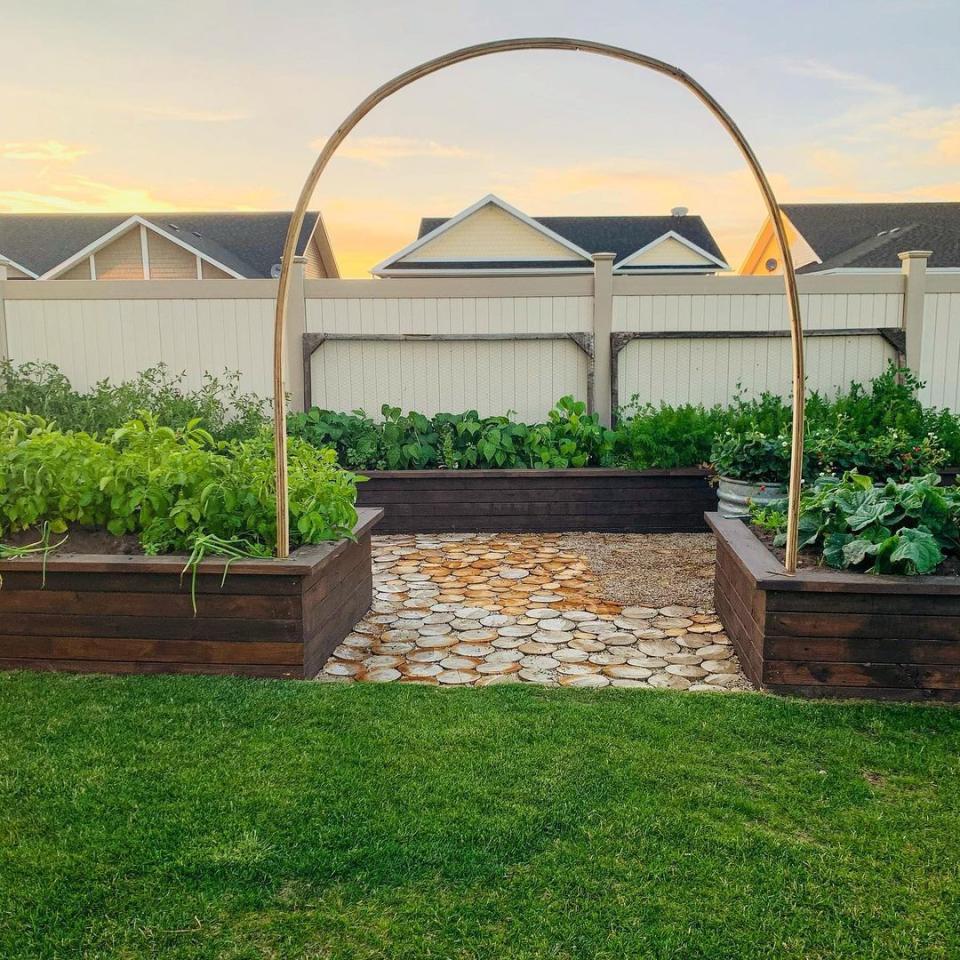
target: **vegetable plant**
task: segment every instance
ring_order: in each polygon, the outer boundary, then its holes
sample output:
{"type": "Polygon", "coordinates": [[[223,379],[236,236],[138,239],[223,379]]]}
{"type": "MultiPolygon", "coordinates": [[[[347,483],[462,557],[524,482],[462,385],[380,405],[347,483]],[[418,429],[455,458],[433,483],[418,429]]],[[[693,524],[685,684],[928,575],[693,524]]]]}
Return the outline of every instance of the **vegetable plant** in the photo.
{"type": "MultiPolygon", "coordinates": [[[[868,477],[851,470],[840,478],[823,476],[800,498],[799,547],[818,550],[827,565],[840,569],[859,569],[871,573],[930,574],[949,556],[957,556],[960,551],[960,488],[942,488],[938,474],[916,477],[901,483],[893,481],[878,486],[868,477]]],[[[775,545],[782,546],[786,539],[786,502],[778,502],[754,511],[754,524],[775,534],[775,545]]]]}

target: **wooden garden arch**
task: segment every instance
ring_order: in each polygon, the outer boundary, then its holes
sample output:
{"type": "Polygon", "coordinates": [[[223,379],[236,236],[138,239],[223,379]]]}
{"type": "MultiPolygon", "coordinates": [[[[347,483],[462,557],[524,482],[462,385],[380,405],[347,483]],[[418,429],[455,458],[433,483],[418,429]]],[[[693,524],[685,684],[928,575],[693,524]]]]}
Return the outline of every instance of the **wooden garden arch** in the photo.
{"type": "Polygon", "coordinates": [[[283,249],[276,304],[274,335],[274,390],[273,394],[276,495],[277,557],[289,556],[289,514],[286,447],[286,403],[283,369],[285,326],[291,267],[307,209],[321,175],[343,140],[376,105],[415,81],[453,65],[484,56],[520,50],[561,50],[596,54],[645,67],[680,82],[702,102],[733,139],[754,176],[772,222],[783,262],[792,350],[793,413],[785,568],[790,575],[796,571],[799,501],[802,473],[804,415],[804,369],[803,342],[796,274],[779,205],[767,177],[748,142],[730,116],[700,84],[678,67],[635,51],[593,41],[565,38],[515,38],[473,45],[446,54],[409,69],[375,89],[345,119],[330,136],[316,160],[302,188],[288,228],[283,249]]]}

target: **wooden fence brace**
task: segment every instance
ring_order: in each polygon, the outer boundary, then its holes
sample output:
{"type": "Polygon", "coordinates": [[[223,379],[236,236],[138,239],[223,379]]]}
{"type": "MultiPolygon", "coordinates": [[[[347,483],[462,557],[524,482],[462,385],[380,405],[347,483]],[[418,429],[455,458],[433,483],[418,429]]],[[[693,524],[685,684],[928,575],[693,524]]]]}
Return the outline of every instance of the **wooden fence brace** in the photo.
{"type": "Polygon", "coordinates": [[[303,334],[303,393],[304,409],[308,410],[313,406],[312,395],[311,358],[318,348],[328,340],[363,342],[406,342],[533,341],[569,340],[578,346],[588,357],[587,380],[587,405],[590,412],[594,410],[594,337],[591,333],[577,332],[453,333],[395,334],[327,333],[315,332],[303,334]]]}
{"type": "MultiPolygon", "coordinates": [[[[772,330],[693,330],[661,331],[619,331],[611,334],[611,403],[615,420],[619,402],[619,355],[630,342],[641,340],[659,340],[678,339],[682,340],[717,339],[789,338],[792,331],[785,329],[772,330]]],[[[893,347],[899,357],[905,351],[906,333],[901,327],[866,327],[862,328],[837,328],[809,329],[804,332],[804,339],[814,337],[880,336],[893,347]]]]}

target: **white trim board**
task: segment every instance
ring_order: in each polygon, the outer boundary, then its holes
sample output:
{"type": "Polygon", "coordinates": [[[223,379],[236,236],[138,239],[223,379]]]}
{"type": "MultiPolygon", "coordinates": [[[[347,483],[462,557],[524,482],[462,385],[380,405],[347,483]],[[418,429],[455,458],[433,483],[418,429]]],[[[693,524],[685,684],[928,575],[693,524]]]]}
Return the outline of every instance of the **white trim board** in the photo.
{"type": "Polygon", "coordinates": [[[11,266],[24,273],[32,279],[38,279],[38,275],[13,259],[1,253],[0,254],[0,260],[6,260],[11,266]]]}
{"type": "Polygon", "coordinates": [[[387,275],[390,265],[407,257],[411,253],[435,239],[485,206],[494,205],[536,231],[561,245],[592,265],[592,255],[555,232],[493,194],[488,194],[423,236],[418,238],[399,251],[373,267],[370,272],[374,275],[387,275]]]}
{"type": "Polygon", "coordinates": [[[133,215],[119,224],[37,278],[41,280],[53,279],[65,272],[82,260],[108,244],[113,240],[137,226],[147,229],[183,248],[227,273],[234,279],[247,279],[236,271],[192,246],[180,238],[138,215],[133,215]]]}

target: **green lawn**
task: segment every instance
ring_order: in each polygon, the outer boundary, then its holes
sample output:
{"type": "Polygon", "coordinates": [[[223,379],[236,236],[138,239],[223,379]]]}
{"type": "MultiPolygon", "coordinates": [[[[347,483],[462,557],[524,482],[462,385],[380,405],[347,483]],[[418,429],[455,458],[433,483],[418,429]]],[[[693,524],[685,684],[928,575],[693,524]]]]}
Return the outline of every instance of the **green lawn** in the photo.
{"type": "Polygon", "coordinates": [[[960,957],[960,711],[946,708],[802,703],[761,696],[625,691],[548,691],[527,686],[441,691],[418,687],[342,686],[200,678],[109,678],[0,674],[0,958],[18,958],[499,958],[903,958],[960,957]]]}

